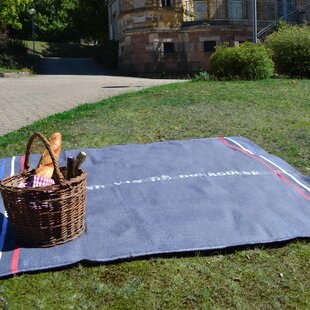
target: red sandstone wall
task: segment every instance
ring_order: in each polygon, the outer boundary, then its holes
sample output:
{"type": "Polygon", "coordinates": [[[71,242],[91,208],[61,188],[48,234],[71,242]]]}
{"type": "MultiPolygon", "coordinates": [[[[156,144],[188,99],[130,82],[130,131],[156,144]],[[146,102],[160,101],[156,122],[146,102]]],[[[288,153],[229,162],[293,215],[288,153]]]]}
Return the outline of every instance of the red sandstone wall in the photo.
{"type": "Polygon", "coordinates": [[[222,45],[225,41],[232,45],[236,45],[239,41],[243,41],[251,39],[251,29],[244,30],[242,29],[209,29],[203,29],[153,32],[135,33],[124,36],[120,41],[119,64],[119,70],[125,72],[137,73],[170,72],[195,72],[208,70],[209,64],[210,52],[204,52],[204,41],[216,41],[217,45],[222,45]],[[163,46],[165,42],[173,42],[175,45],[175,53],[169,54],[164,54],[163,46]]]}

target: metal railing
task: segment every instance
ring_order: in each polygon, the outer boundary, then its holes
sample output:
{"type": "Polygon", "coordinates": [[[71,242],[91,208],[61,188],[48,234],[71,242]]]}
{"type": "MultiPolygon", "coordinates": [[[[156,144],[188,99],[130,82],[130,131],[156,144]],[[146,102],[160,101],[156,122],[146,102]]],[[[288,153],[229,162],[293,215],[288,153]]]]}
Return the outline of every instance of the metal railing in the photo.
{"type": "MultiPolygon", "coordinates": [[[[296,22],[302,24],[306,21],[306,16],[307,12],[310,16],[310,2],[290,12],[286,15],[281,16],[281,19],[292,22],[296,22]],[[303,20],[302,16],[304,13],[305,20],[303,20]]],[[[278,20],[276,20],[268,25],[262,29],[257,33],[258,39],[267,33],[276,26],[278,20]]]]}
{"type": "MultiPolygon", "coordinates": [[[[250,21],[252,18],[252,0],[209,0],[204,1],[186,0],[183,9],[185,22],[208,21],[214,20],[241,21],[250,21]]],[[[296,5],[294,0],[282,0],[278,1],[272,0],[257,0],[257,15],[258,21],[265,22],[273,21],[284,16],[289,15],[290,22],[296,19],[296,14],[289,14],[295,10],[296,10],[296,5]]]]}

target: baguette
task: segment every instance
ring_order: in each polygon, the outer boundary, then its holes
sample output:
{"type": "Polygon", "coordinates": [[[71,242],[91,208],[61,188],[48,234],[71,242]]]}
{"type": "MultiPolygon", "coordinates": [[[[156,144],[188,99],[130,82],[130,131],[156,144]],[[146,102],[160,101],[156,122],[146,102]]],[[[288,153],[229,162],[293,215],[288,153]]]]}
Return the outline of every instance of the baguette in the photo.
{"type": "MultiPolygon", "coordinates": [[[[54,166],[53,165],[52,160],[47,150],[48,149],[44,149],[43,153],[34,174],[38,176],[40,176],[48,178],[52,178],[54,170],[54,166]]],[[[59,133],[54,133],[50,138],[49,143],[50,141],[51,148],[53,151],[55,155],[56,160],[58,161],[61,149],[61,134],[59,133]]]]}

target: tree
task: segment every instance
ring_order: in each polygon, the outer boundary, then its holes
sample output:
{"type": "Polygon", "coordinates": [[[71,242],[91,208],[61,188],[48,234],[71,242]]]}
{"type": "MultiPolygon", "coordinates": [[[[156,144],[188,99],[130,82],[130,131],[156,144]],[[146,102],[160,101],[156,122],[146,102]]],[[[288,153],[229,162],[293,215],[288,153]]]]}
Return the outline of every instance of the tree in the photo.
{"type": "Polygon", "coordinates": [[[83,39],[102,42],[108,39],[108,0],[78,0],[78,5],[73,12],[73,20],[74,28],[80,38],[83,39]]]}
{"type": "MultiPolygon", "coordinates": [[[[35,17],[36,33],[38,39],[46,41],[65,41],[70,39],[74,36],[74,32],[72,20],[72,13],[76,8],[78,4],[79,0],[31,0],[31,6],[35,8],[37,12],[35,17]]],[[[24,23],[28,25],[28,30],[30,26],[30,19],[27,10],[24,14],[24,23]]]]}
{"type": "Polygon", "coordinates": [[[29,8],[32,7],[36,8],[37,13],[35,17],[36,33],[37,39],[44,41],[56,42],[65,41],[78,41],[82,39],[94,41],[104,41],[108,36],[108,17],[107,0],[30,0],[28,8],[23,11],[21,18],[24,26],[22,30],[15,31],[15,35],[20,38],[27,38],[31,32],[31,20],[29,14],[29,8]]]}
{"type": "Polygon", "coordinates": [[[29,0],[1,0],[0,3],[0,25],[3,31],[7,26],[10,26],[16,29],[20,29],[22,27],[22,23],[19,20],[19,12],[26,7],[26,5],[31,1],[29,0]]]}

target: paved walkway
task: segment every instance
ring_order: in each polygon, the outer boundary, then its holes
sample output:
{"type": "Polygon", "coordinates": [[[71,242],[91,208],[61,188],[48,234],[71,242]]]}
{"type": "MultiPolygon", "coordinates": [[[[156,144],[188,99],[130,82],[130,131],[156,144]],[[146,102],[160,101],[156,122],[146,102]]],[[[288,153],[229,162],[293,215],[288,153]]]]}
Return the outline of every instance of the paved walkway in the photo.
{"type": "Polygon", "coordinates": [[[68,60],[47,59],[47,62],[41,67],[42,73],[50,73],[46,75],[41,74],[23,78],[0,78],[0,136],[22,127],[42,118],[71,109],[83,103],[92,103],[121,93],[139,90],[146,87],[174,82],[178,80],[148,79],[108,75],[99,68],[94,65],[91,60],[68,60]]]}

